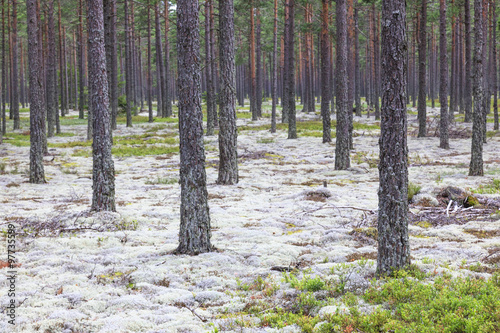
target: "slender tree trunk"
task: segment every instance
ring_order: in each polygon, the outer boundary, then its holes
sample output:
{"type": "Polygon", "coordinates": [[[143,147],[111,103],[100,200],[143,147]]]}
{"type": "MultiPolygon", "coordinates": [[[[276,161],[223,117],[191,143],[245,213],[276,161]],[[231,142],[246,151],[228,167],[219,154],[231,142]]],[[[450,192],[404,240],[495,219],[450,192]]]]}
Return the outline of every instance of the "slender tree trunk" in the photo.
{"type": "Polygon", "coordinates": [[[440,0],[440,92],[439,97],[441,106],[440,117],[440,143],[439,147],[445,149],[449,149],[449,137],[448,133],[449,125],[448,102],[448,71],[447,50],[446,27],[446,0],[440,0]]]}
{"type": "Polygon", "coordinates": [[[219,0],[219,31],[220,33],[219,38],[220,44],[219,49],[221,88],[219,93],[220,109],[220,115],[219,149],[220,161],[217,184],[230,185],[238,183],[237,144],[236,109],[236,97],[234,36],[234,15],[233,0],[219,0]]]}
{"type": "Polygon", "coordinates": [[[469,176],[483,176],[483,125],[486,114],[486,110],[484,110],[484,104],[483,99],[485,98],[484,85],[484,70],[483,55],[484,49],[483,18],[482,14],[483,8],[483,1],[479,0],[474,0],[474,51],[473,62],[474,66],[473,71],[474,75],[473,88],[474,105],[473,124],[472,136],[471,159],[469,170],[469,176]]]}
{"type": "Polygon", "coordinates": [[[212,251],[210,240],[211,236],[207,189],[206,184],[205,159],[203,140],[201,99],[201,82],[199,32],[199,21],[198,17],[199,7],[198,0],[178,0],[177,5],[177,39],[178,61],[179,118],[180,140],[180,173],[181,195],[181,209],[179,239],[179,245],[176,252],[180,254],[195,254],[212,251]]]}
{"type": "Polygon", "coordinates": [[[492,79],[493,102],[494,118],[494,130],[498,131],[499,129],[498,101],[498,87],[497,64],[497,46],[496,39],[497,41],[496,32],[496,22],[498,22],[497,18],[496,7],[496,1],[491,1],[493,20],[492,19],[493,25],[492,34],[491,38],[492,42],[492,58],[491,62],[492,66],[492,71],[491,69],[492,76],[491,81],[492,79]]]}
{"type": "MultiPolygon", "coordinates": [[[[63,66],[64,62],[63,51],[64,53],[63,46],[63,41],[61,15],[61,7],[60,0],[58,0],[58,23],[59,45],[59,73],[60,87],[59,85],[60,91],[60,104],[61,116],[65,116],[65,104],[66,106],[65,100],[67,97],[65,93],[65,86],[63,66]]],[[[58,133],[61,131],[59,127],[58,133]]],[[[57,82],[56,85],[57,88],[57,82]]],[[[57,99],[56,102],[57,104],[57,99]]]]}
{"type": "Polygon", "coordinates": [[[111,127],[113,130],[117,128],[118,97],[117,49],[116,46],[116,0],[103,0],[104,16],[105,41],[106,57],[106,65],[108,81],[109,101],[111,112],[111,127]]]}
{"type": "Polygon", "coordinates": [[[1,44],[2,48],[2,56],[1,54],[2,62],[1,66],[2,72],[1,95],[1,120],[0,137],[6,133],[6,97],[7,99],[6,90],[6,63],[5,59],[6,57],[5,53],[6,48],[5,37],[6,33],[5,32],[5,0],[2,0],[2,40],[1,44]]]}
{"type": "Polygon", "coordinates": [[[25,88],[24,79],[24,70],[25,68],[24,63],[24,59],[23,44],[21,39],[20,44],[20,69],[19,73],[20,79],[20,102],[22,107],[24,108],[25,106],[25,93],[24,86],[25,88]]]}
{"type": "Polygon", "coordinates": [[[472,122],[472,83],[471,85],[472,78],[472,74],[471,67],[472,69],[471,46],[471,31],[470,27],[471,23],[470,12],[470,5],[469,0],[464,0],[464,4],[465,8],[464,12],[465,26],[465,85],[464,100],[465,118],[465,122],[472,122]]]}
{"type": "Polygon", "coordinates": [[[378,242],[377,275],[389,274],[394,270],[402,269],[410,264],[410,248],[408,230],[408,161],[406,101],[406,54],[407,50],[406,33],[406,8],[404,0],[393,0],[382,3],[382,53],[384,61],[382,63],[382,109],[381,134],[379,142],[380,150],[379,176],[380,180],[379,194],[378,226],[378,242]]]}
{"type": "Polygon", "coordinates": [[[104,29],[103,0],[87,0],[87,24],[89,44],[89,60],[88,64],[90,93],[89,98],[89,107],[92,111],[93,133],[93,141],[92,145],[93,157],[93,193],[91,211],[115,211],[115,195],[114,172],[114,165],[111,152],[112,143],[111,134],[111,116],[109,108],[109,97],[108,88],[104,29]]]}
{"type": "Polygon", "coordinates": [[[162,110],[158,109],[158,113],[162,117],[166,117],[167,112],[166,108],[167,106],[166,97],[166,90],[167,90],[165,78],[165,72],[163,58],[163,54],[161,37],[160,18],[159,7],[157,3],[155,6],[155,24],[156,46],[156,54],[157,70],[159,73],[159,77],[158,88],[161,93],[161,109],[162,110]]]}
{"type": "Polygon", "coordinates": [[[57,111],[56,89],[57,87],[55,80],[56,74],[56,54],[55,35],[54,12],[54,0],[49,0],[48,3],[47,22],[48,26],[48,52],[47,63],[46,78],[47,90],[46,101],[48,125],[47,137],[53,137],[56,123],[57,111]]]}
{"type": "Polygon", "coordinates": [[[124,5],[124,12],[125,16],[124,20],[124,24],[125,32],[124,30],[125,38],[125,65],[126,105],[126,127],[132,127],[132,111],[131,109],[133,101],[132,82],[132,63],[130,45],[130,32],[129,21],[128,4],[129,0],[125,0],[124,5]]]}
{"type": "Polygon", "coordinates": [[[262,117],[262,107],[263,84],[262,61],[262,54],[261,31],[261,20],[260,9],[256,7],[256,34],[255,38],[256,46],[256,112],[258,117],[262,117]]]}
{"type": "Polygon", "coordinates": [[[350,167],[349,144],[349,112],[353,112],[349,109],[347,73],[348,67],[347,58],[348,54],[347,39],[347,23],[346,19],[347,15],[346,0],[338,0],[336,4],[337,43],[337,67],[336,71],[337,81],[337,87],[336,91],[337,97],[337,114],[336,137],[335,160],[335,170],[344,170],[350,167]]]}
{"type": "Polygon", "coordinates": [[[12,79],[13,83],[11,87],[12,96],[11,103],[11,109],[13,116],[13,130],[20,129],[19,103],[18,87],[19,83],[18,76],[18,58],[17,35],[17,0],[12,0],[12,23],[11,27],[12,39],[12,52],[11,50],[12,58],[12,79]]]}
{"type": "Polygon", "coordinates": [[[30,90],[30,179],[30,183],[40,184],[45,182],[43,160],[43,138],[44,114],[42,76],[40,58],[40,46],[38,36],[38,31],[39,27],[36,7],[36,0],[26,0],[27,18],[28,51],[30,90]]]}
{"type": "Polygon", "coordinates": [[[427,0],[421,0],[421,20],[420,24],[419,47],[419,85],[418,108],[419,128],[418,137],[425,137],[427,132],[426,125],[426,117],[427,119],[426,110],[426,48],[427,36],[426,32],[427,16],[427,0]]]}
{"type": "Polygon", "coordinates": [[[165,75],[165,83],[166,87],[165,91],[166,111],[166,117],[171,117],[173,113],[172,108],[172,104],[171,99],[172,101],[170,90],[170,81],[171,83],[170,74],[170,55],[169,38],[168,40],[169,34],[169,8],[170,4],[168,0],[164,2],[165,6],[165,58],[164,56],[165,61],[164,65],[165,75]]]}
{"type": "Polygon", "coordinates": [[[148,114],[149,118],[148,120],[151,124],[154,120],[153,117],[152,94],[152,76],[151,71],[152,73],[151,66],[151,17],[150,0],[148,0],[147,11],[147,43],[148,47],[147,60],[147,64],[148,68],[147,73],[147,88],[148,110],[148,114]]]}
{"type": "Polygon", "coordinates": [[[250,106],[252,117],[253,122],[258,119],[258,113],[256,100],[257,98],[256,68],[255,49],[255,22],[254,15],[255,9],[253,4],[253,0],[251,0],[250,3],[251,8],[250,21],[250,71],[251,87],[250,106]]]}
{"type": "Polygon", "coordinates": [[[84,58],[83,25],[83,0],[79,0],[79,27],[78,34],[79,46],[78,50],[79,70],[79,118],[84,120],[84,58]]]}
{"type": "Polygon", "coordinates": [[[288,108],[287,112],[288,118],[288,139],[296,139],[297,137],[296,123],[295,90],[295,71],[294,48],[294,18],[295,0],[288,0],[288,21],[285,26],[287,36],[285,47],[285,56],[287,59],[288,68],[285,68],[287,79],[287,83],[285,87],[285,96],[288,100],[288,108]]]}
{"type": "Polygon", "coordinates": [[[429,48],[428,46],[429,52],[429,94],[431,101],[431,107],[434,108],[435,106],[435,88],[434,81],[435,71],[436,69],[434,65],[434,28],[432,23],[431,28],[431,32],[429,40],[429,48]]]}
{"type": "Polygon", "coordinates": [[[212,54],[211,58],[212,58],[211,64],[212,68],[211,72],[212,72],[213,91],[212,106],[212,111],[213,109],[212,115],[214,126],[216,127],[218,126],[217,105],[217,96],[218,78],[217,71],[218,73],[217,65],[217,61],[215,61],[216,57],[216,44],[215,29],[216,31],[214,8],[214,4],[213,0],[210,7],[210,41],[211,45],[210,48],[212,54]]]}
{"type": "Polygon", "coordinates": [[[212,63],[211,40],[210,36],[211,28],[210,9],[212,5],[212,0],[206,0],[205,3],[205,68],[207,89],[206,92],[207,118],[207,124],[206,135],[209,136],[214,135],[214,118],[213,113],[215,112],[214,107],[213,99],[215,98],[214,93],[214,85],[212,71],[212,63]]]}
{"type": "Polygon", "coordinates": [[[272,100],[271,123],[271,133],[276,133],[276,115],[277,97],[278,99],[277,92],[277,70],[278,72],[277,63],[277,36],[278,14],[278,0],[274,0],[274,17],[273,40],[273,44],[272,67],[272,100]]]}
{"type": "Polygon", "coordinates": [[[331,90],[330,85],[330,61],[329,38],[329,31],[328,27],[329,19],[329,0],[322,0],[321,24],[321,98],[321,111],[323,126],[323,143],[331,142],[331,123],[329,105],[331,97],[330,94],[331,90]]]}
{"type": "Polygon", "coordinates": [[[355,40],[354,57],[355,57],[354,64],[355,86],[355,104],[356,116],[360,117],[362,116],[361,99],[361,79],[360,74],[359,55],[360,51],[359,44],[359,33],[358,6],[356,5],[354,12],[355,35],[354,36],[355,40]]]}

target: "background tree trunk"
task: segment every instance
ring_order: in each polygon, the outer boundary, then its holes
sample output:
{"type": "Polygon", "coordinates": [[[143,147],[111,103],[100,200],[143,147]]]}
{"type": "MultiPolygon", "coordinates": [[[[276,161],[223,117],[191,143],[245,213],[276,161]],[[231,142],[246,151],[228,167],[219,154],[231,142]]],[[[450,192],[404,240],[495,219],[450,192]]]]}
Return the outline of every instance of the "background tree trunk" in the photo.
{"type": "Polygon", "coordinates": [[[56,83],[55,79],[56,77],[56,54],[55,35],[54,12],[54,0],[49,0],[48,3],[47,21],[48,27],[48,37],[47,35],[48,45],[47,67],[46,74],[46,85],[47,83],[46,92],[47,90],[46,101],[48,126],[47,137],[53,137],[56,123],[57,111],[57,102],[56,83]]]}
{"type": "Polygon", "coordinates": [[[130,41],[130,34],[129,15],[128,4],[129,0],[124,0],[124,13],[125,15],[124,20],[124,24],[125,32],[124,30],[125,40],[125,70],[126,110],[126,127],[132,127],[132,109],[131,111],[133,101],[132,82],[132,63],[131,54],[132,56],[130,41]]]}
{"type": "Polygon", "coordinates": [[[406,41],[406,8],[404,0],[394,0],[382,2],[383,25],[382,30],[382,53],[384,60],[382,64],[382,117],[381,124],[379,173],[380,185],[378,193],[379,197],[378,226],[378,242],[377,275],[389,274],[393,270],[401,269],[410,264],[410,248],[408,230],[408,162],[406,101],[406,73],[407,68],[406,59],[407,46],[406,41]]]}
{"type": "Polygon", "coordinates": [[[231,185],[238,183],[237,142],[236,111],[236,100],[235,61],[234,34],[234,15],[233,0],[219,0],[219,39],[220,43],[219,50],[220,72],[220,90],[219,94],[220,108],[220,119],[219,124],[220,128],[219,137],[219,151],[220,159],[217,184],[231,185]]]}
{"type": "Polygon", "coordinates": [[[212,251],[212,246],[210,242],[211,232],[206,183],[205,160],[203,137],[201,99],[201,81],[199,33],[199,20],[198,16],[199,8],[198,0],[178,0],[177,5],[177,40],[178,62],[179,119],[180,141],[180,173],[181,195],[181,216],[179,236],[179,245],[175,253],[192,255],[212,251]]]}
{"type": "Polygon", "coordinates": [[[427,16],[427,0],[421,0],[421,19],[420,24],[419,47],[419,87],[418,106],[418,110],[419,128],[418,137],[425,137],[427,132],[426,123],[427,118],[426,111],[426,50],[427,36],[426,32],[427,16]]]}
{"type": "Polygon", "coordinates": [[[104,16],[105,39],[106,57],[106,63],[109,92],[109,101],[111,108],[111,128],[116,130],[117,126],[118,98],[118,81],[117,62],[116,17],[116,0],[103,0],[104,16]]]}
{"type": "Polygon", "coordinates": [[[329,18],[329,0],[322,0],[321,24],[321,111],[323,126],[323,143],[331,142],[331,123],[329,106],[331,97],[330,96],[331,89],[330,86],[330,61],[329,38],[329,32],[328,28],[329,18]]]}
{"type": "Polygon", "coordinates": [[[13,130],[20,129],[19,102],[18,87],[19,83],[18,76],[18,58],[17,35],[17,0],[12,0],[12,23],[11,27],[12,41],[12,52],[11,50],[12,58],[12,83],[11,87],[12,97],[10,105],[13,116],[13,130]]]}
{"type": "Polygon", "coordinates": [[[274,21],[273,36],[273,40],[272,71],[272,99],[271,122],[271,133],[276,133],[276,109],[278,96],[277,95],[277,73],[278,69],[277,64],[277,36],[278,14],[278,5],[277,0],[274,0],[274,21]]]}
{"type": "Polygon", "coordinates": [[[284,32],[288,35],[285,46],[286,51],[285,56],[288,60],[288,68],[285,69],[287,78],[287,84],[285,88],[285,96],[288,100],[288,109],[287,113],[288,117],[288,139],[293,139],[297,138],[296,121],[295,87],[295,71],[294,48],[294,18],[295,0],[288,0],[288,24],[284,25],[288,31],[284,32]]]}
{"type": "Polygon", "coordinates": [[[217,112],[214,110],[215,104],[213,101],[215,92],[212,71],[212,61],[215,61],[212,59],[211,44],[211,40],[210,36],[211,32],[211,26],[210,11],[212,4],[212,0],[206,0],[205,3],[205,59],[206,87],[207,122],[206,136],[214,135],[214,126],[215,128],[213,112],[217,112]]]}

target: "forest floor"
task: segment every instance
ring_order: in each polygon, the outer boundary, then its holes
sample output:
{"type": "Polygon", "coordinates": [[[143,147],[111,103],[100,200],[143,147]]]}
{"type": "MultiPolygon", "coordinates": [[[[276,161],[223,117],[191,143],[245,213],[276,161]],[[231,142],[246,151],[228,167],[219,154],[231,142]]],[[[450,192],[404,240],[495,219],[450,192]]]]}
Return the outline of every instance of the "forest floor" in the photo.
{"type": "MultiPolygon", "coordinates": [[[[252,122],[247,108],[238,108],[238,149],[240,182],[233,186],[217,185],[218,146],[217,136],[205,137],[207,179],[213,244],[218,251],[190,257],[171,255],[178,243],[180,200],[177,119],[158,119],[150,125],[145,117],[134,117],[134,127],[126,128],[121,119],[114,136],[114,160],[116,172],[117,213],[90,213],[92,160],[90,143],[86,141],[86,121],[77,119],[74,110],[62,122],[63,135],[49,138],[49,155],[44,157],[47,185],[28,184],[29,149],[28,112],[22,113],[22,130],[8,133],[0,149],[0,186],[2,244],[1,263],[7,261],[7,227],[12,223],[17,234],[15,291],[17,303],[15,326],[9,325],[5,306],[9,303],[8,267],[0,269],[1,332],[318,332],[338,315],[332,330],[348,331],[354,303],[361,314],[369,314],[386,305],[370,303],[360,295],[373,288],[377,253],[376,235],[379,121],[354,116],[354,149],[351,154],[351,169],[344,171],[334,171],[335,138],[331,144],[322,144],[320,115],[298,113],[298,140],[287,140],[286,126],[280,125],[276,134],[271,134],[267,104],[265,118],[252,122]]],[[[416,112],[412,108],[409,117],[409,178],[412,195],[409,230],[413,268],[425,276],[424,281],[435,281],[439,277],[471,277],[487,279],[500,270],[500,176],[500,133],[490,131],[484,149],[485,177],[468,177],[472,126],[458,121],[452,126],[449,150],[440,149],[436,130],[438,109],[429,108],[429,138],[417,138],[416,112]],[[449,205],[449,185],[464,190],[465,195],[449,205]],[[475,205],[470,208],[462,207],[464,200],[475,205]]]]}

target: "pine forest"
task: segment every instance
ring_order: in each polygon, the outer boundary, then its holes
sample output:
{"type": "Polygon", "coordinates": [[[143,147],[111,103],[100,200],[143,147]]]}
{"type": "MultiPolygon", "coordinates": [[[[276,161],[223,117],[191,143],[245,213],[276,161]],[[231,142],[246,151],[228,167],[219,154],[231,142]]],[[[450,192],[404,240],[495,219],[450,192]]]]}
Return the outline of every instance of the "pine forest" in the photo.
{"type": "Polygon", "coordinates": [[[0,0],[0,332],[162,332],[166,333],[231,332],[261,333],[408,332],[500,332],[500,139],[498,105],[500,86],[500,1],[493,0],[0,0]]]}

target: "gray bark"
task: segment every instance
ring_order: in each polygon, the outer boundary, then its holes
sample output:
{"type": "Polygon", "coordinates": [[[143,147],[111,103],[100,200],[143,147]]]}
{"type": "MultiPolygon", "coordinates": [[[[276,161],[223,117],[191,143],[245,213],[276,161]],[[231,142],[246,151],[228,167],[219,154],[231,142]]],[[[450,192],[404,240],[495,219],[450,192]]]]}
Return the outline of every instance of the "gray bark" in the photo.
{"type": "Polygon", "coordinates": [[[470,12],[470,5],[469,0],[465,0],[464,20],[465,30],[465,83],[464,100],[465,118],[465,122],[472,122],[472,85],[471,83],[472,79],[471,66],[472,68],[471,49],[471,34],[470,27],[471,23],[470,12]]]}
{"type": "Polygon", "coordinates": [[[448,72],[447,49],[446,26],[446,0],[440,0],[440,29],[439,27],[440,35],[439,45],[440,51],[440,90],[439,97],[441,106],[440,111],[440,143],[439,147],[445,149],[449,149],[449,137],[448,133],[449,125],[448,100],[448,72]]]}
{"type": "Polygon", "coordinates": [[[331,120],[329,107],[331,98],[330,77],[330,57],[328,25],[329,19],[328,0],[322,0],[322,11],[321,15],[322,19],[321,34],[321,111],[323,127],[323,143],[331,142],[331,120]]]}
{"type": "Polygon", "coordinates": [[[198,0],[178,0],[177,5],[177,39],[178,61],[179,122],[180,138],[180,169],[181,201],[179,245],[175,253],[192,255],[212,251],[212,246],[210,241],[211,235],[208,196],[206,184],[205,157],[203,138],[201,98],[201,80],[200,57],[199,28],[199,20],[198,16],[199,6],[198,0]]]}
{"type": "Polygon", "coordinates": [[[233,0],[219,0],[219,31],[220,33],[219,38],[220,44],[219,48],[220,68],[220,86],[219,99],[220,103],[219,124],[220,129],[219,134],[219,150],[220,160],[217,184],[231,185],[238,183],[237,144],[236,109],[236,92],[235,69],[234,32],[234,13],[233,0]]]}
{"type": "Polygon", "coordinates": [[[116,121],[118,109],[118,73],[117,69],[116,24],[116,0],[103,0],[104,13],[105,35],[106,58],[109,93],[109,100],[111,108],[111,123],[112,129],[117,129],[117,123],[116,121]]]}
{"type": "Polygon", "coordinates": [[[410,264],[410,248],[408,230],[408,164],[406,98],[406,72],[407,68],[406,59],[407,48],[406,39],[406,9],[404,0],[396,0],[392,1],[384,1],[382,5],[382,53],[384,61],[382,63],[382,105],[381,134],[379,142],[380,150],[379,177],[381,182],[378,193],[379,199],[378,224],[378,242],[377,275],[383,275],[388,274],[395,270],[403,268],[410,264]]]}
{"type": "Polygon", "coordinates": [[[56,56],[55,35],[54,12],[54,7],[53,0],[48,0],[48,7],[47,17],[48,23],[48,51],[46,75],[47,93],[46,98],[46,102],[48,126],[47,137],[53,137],[56,123],[57,110],[56,112],[57,105],[56,84],[55,77],[56,79],[56,56]]]}
{"type": "Polygon", "coordinates": [[[12,23],[11,27],[12,39],[12,48],[11,52],[12,58],[12,77],[11,94],[12,98],[10,102],[11,110],[13,117],[13,130],[20,129],[19,101],[18,88],[19,81],[18,78],[18,67],[17,32],[17,0],[12,0],[12,23]]]}
{"type": "Polygon", "coordinates": [[[295,71],[294,48],[294,18],[295,0],[289,0],[288,3],[289,12],[287,30],[288,37],[285,43],[285,57],[288,58],[288,67],[286,70],[287,74],[287,84],[285,88],[285,96],[288,100],[288,109],[287,113],[288,117],[288,139],[297,139],[296,120],[295,88],[295,71]]]}
{"type": "Polygon", "coordinates": [[[426,91],[427,87],[426,82],[426,42],[427,6],[427,0],[421,0],[421,18],[420,25],[419,48],[419,59],[418,57],[419,65],[419,83],[418,90],[419,88],[418,103],[418,110],[419,128],[418,137],[425,137],[427,132],[426,123],[426,91]]]}

